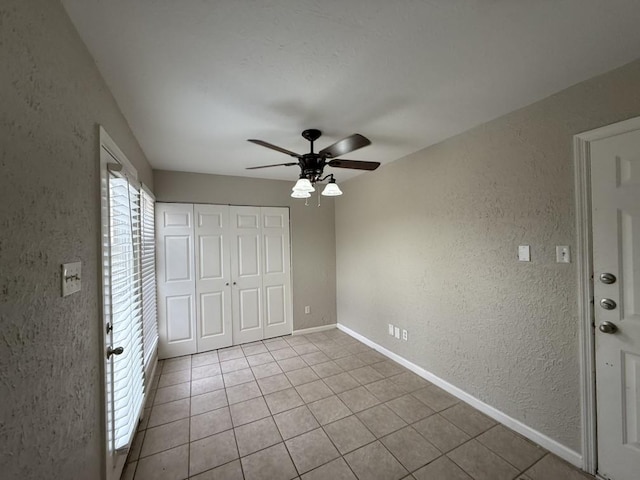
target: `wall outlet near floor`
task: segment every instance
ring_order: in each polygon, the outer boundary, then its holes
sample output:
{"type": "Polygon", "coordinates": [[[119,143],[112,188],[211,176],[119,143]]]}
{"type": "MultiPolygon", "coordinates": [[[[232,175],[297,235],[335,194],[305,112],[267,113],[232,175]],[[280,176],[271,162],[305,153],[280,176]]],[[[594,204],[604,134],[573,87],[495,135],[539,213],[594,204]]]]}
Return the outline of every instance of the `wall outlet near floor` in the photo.
{"type": "Polygon", "coordinates": [[[402,332],[402,339],[403,341],[407,341],[408,339],[408,333],[406,329],[403,329],[402,332]]]}
{"type": "Polygon", "coordinates": [[[310,314],[310,306],[305,306],[305,310],[304,308],[305,314],[310,314]]]}
{"type": "Polygon", "coordinates": [[[393,336],[394,334],[394,326],[392,324],[388,324],[388,334],[393,336]]]}
{"type": "Polygon", "coordinates": [[[394,335],[396,339],[400,339],[400,328],[398,327],[394,327],[394,335]]]}

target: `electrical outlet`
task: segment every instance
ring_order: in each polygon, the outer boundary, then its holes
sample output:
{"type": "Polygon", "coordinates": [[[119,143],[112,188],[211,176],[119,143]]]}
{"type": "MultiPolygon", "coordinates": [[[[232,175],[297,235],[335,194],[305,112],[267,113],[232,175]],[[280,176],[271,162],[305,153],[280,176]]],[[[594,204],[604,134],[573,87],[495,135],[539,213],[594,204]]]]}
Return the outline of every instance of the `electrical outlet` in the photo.
{"type": "Polygon", "coordinates": [[[396,339],[400,339],[400,328],[398,327],[394,327],[394,335],[396,339]]]}
{"type": "Polygon", "coordinates": [[[388,334],[393,336],[394,334],[394,326],[392,324],[388,324],[388,334]]]}
{"type": "Polygon", "coordinates": [[[305,306],[305,314],[310,314],[310,306],[305,306]]]}
{"type": "Polygon", "coordinates": [[[407,341],[408,339],[408,333],[406,329],[403,329],[402,332],[402,339],[403,341],[407,341]]]}

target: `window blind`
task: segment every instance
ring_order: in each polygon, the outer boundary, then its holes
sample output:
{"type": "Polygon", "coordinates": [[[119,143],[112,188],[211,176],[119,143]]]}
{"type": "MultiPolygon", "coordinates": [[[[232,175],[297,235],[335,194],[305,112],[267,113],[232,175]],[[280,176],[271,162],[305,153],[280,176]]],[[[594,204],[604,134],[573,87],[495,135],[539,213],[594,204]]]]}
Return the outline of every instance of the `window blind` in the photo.
{"type": "Polygon", "coordinates": [[[140,272],[140,207],[139,192],[126,178],[109,174],[109,267],[111,331],[113,348],[123,347],[123,354],[112,356],[110,393],[112,397],[110,439],[113,451],[128,447],[137,427],[143,400],[143,338],[141,277],[140,272]]]}
{"type": "Polygon", "coordinates": [[[142,214],[141,229],[141,259],[142,293],[143,340],[144,365],[145,371],[149,371],[149,364],[152,359],[158,340],[157,311],[156,296],[155,241],[155,199],[145,191],[141,189],[141,210],[142,214]]]}

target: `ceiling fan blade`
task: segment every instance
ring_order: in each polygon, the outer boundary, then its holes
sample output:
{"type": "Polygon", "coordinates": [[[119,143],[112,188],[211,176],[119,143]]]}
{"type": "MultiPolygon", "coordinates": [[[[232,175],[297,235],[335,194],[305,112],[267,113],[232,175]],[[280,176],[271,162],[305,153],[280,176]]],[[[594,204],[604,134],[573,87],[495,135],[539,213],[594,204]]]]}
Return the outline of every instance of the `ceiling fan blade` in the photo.
{"type": "Polygon", "coordinates": [[[332,167],[337,168],[345,168],[352,169],[365,170],[372,171],[376,169],[380,166],[380,162],[362,161],[351,160],[337,159],[333,159],[335,160],[330,160],[327,164],[332,167]]]}
{"type": "Polygon", "coordinates": [[[371,141],[365,137],[359,134],[353,134],[327,147],[319,152],[319,155],[329,158],[334,158],[343,155],[361,148],[370,145],[371,141]]]}
{"type": "Polygon", "coordinates": [[[253,139],[248,139],[248,141],[253,143],[270,149],[275,150],[280,152],[294,157],[298,158],[302,155],[300,155],[296,153],[261,140],[253,139]]]}
{"type": "Polygon", "coordinates": [[[297,162],[291,162],[287,163],[275,164],[267,165],[252,167],[246,167],[246,169],[257,169],[273,167],[278,166],[290,166],[299,165],[299,163],[297,162]]]}

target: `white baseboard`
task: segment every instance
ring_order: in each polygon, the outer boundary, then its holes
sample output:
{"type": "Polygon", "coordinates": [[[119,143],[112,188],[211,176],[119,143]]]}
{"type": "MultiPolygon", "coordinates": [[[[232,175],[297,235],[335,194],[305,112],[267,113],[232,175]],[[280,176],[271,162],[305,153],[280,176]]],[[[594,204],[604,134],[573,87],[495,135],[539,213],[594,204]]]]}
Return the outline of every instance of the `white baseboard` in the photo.
{"type": "Polygon", "coordinates": [[[303,335],[335,329],[337,326],[337,324],[329,324],[331,325],[326,325],[315,327],[308,328],[304,329],[294,330],[291,335],[303,335]]]}
{"type": "Polygon", "coordinates": [[[476,398],[421,367],[379,345],[360,334],[337,322],[337,328],[341,330],[384,355],[402,365],[428,381],[434,384],[502,424],[517,432],[561,458],[579,468],[583,468],[583,460],[581,454],[563,445],[549,437],[476,398]]]}

